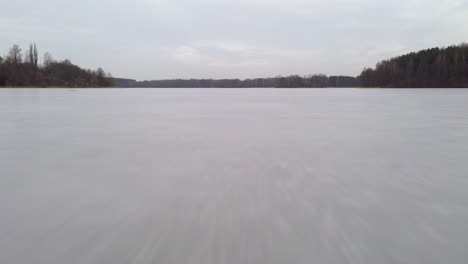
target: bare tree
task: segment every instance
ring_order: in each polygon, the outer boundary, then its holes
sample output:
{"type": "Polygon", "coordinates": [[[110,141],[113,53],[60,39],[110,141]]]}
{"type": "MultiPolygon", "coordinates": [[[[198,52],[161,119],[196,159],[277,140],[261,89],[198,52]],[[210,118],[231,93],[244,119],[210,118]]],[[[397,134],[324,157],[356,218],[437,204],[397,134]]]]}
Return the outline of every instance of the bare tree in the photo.
{"type": "Polygon", "coordinates": [[[45,67],[47,67],[54,62],[54,60],[52,56],[49,52],[46,52],[43,57],[43,63],[45,67]]]}
{"type": "Polygon", "coordinates": [[[29,64],[34,65],[34,61],[33,48],[33,44],[30,44],[29,48],[27,52],[27,59],[29,64]]]}
{"type": "Polygon", "coordinates": [[[6,59],[8,62],[13,64],[16,66],[22,63],[22,57],[21,48],[16,44],[10,48],[10,49],[6,59]]]}
{"type": "Polygon", "coordinates": [[[33,51],[33,63],[35,68],[37,69],[38,67],[38,53],[37,48],[35,43],[34,42],[33,51]]]}
{"type": "Polygon", "coordinates": [[[11,70],[12,77],[11,80],[13,86],[16,86],[18,82],[18,77],[20,65],[22,62],[22,57],[21,48],[16,44],[10,48],[6,61],[12,65],[11,70]]]}
{"type": "Polygon", "coordinates": [[[104,79],[106,76],[106,75],[105,71],[101,68],[100,67],[98,68],[96,73],[98,78],[100,78],[104,79]]]}

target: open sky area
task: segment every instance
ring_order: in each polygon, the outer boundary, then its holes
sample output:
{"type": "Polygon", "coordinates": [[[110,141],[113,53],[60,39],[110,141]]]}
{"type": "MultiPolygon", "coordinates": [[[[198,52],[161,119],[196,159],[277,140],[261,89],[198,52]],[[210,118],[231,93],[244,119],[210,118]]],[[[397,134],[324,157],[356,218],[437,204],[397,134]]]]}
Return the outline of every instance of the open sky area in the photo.
{"type": "Polygon", "coordinates": [[[191,78],[242,78],[274,76],[278,75],[322,73],[330,75],[358,75],[365,66],[374,66],[377,61],[404,53],[421,49],[456,44],[466,41],[468,36],[468,1],[458,0],[339,0],[329,1],[307,0],[142,0],[41,0],[18,0],[3,2],[0,20],[0,56],[5,55],[12,44],[19,44],[25,50],[31,41],[37,43],[40,53],[49,52],[57,59],[69,59],[74,63],[83,67],[95,69],[100,66],[115,76],[138,79],[191,78]]]}

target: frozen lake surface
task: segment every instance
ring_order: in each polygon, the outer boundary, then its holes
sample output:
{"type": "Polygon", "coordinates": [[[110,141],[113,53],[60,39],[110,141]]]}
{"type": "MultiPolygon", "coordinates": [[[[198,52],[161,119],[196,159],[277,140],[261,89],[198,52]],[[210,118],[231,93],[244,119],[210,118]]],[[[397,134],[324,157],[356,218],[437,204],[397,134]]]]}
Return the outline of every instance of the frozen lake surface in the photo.
{"type": "Polygon", "coordinates": [[[468,263],[468,89],[136,89],[0,89],[0,264],[81,264],[85,263],[114,264],[217,264],[404,263],[413,264],[468,263]]]}

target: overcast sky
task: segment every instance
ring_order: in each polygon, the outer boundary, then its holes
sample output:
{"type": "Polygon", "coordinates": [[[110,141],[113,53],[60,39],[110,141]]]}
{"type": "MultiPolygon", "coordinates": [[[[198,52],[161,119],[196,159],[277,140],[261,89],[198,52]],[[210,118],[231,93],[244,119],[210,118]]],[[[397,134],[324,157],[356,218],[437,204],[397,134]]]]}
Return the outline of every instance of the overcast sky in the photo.
{"type": "Polygon", "coordinates": [[[86,68],[96,68],[100,66],[115,76],[139,79],[188,78],[242,78],[297,74],[303,75],[313,73],[356,75],[366,66],[373,66],[379,60],[406,52],[437,46],[445,46],[468,41],[468,0],[320,0],[48,0],[16,0],[1,2],[0,29],[0,51],[3,56],[12,44],[17,43],[25,49],[30,42],[36,42],[41,53],[48,51],[57,59],[69,58],[72,62],[86,68]]]}

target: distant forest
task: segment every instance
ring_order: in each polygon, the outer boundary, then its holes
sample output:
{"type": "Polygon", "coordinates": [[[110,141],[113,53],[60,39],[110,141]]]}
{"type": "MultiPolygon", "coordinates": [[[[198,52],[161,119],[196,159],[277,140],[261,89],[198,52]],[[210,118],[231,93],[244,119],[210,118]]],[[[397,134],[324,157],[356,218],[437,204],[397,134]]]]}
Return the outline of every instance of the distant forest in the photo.
{"type": "Polygon", "coordinates": [[[364,87],[385,87],[406,88],[461,87],[468,88],[468,44],[462,44],[441,48],[433,48],[411,53],[401,56],[379,62],[374,69],[368,68],[364,69],[359,77],[361,82],[364,87]]]}
{"type": "Polygon", "coordinates": [[[323,74],[317,74],[305,76],[294,75],[240,80],[241,79],[182,79],[139,81],[130,79],[114,78],[102,69],[93,70],[83,69],[66,59],[61,61],[55,60],[49,52],[44,54],[42,63],[39,63],[38,52],[35,44],[31,44],[25,52],[17,45],[13,45],[5,57],[0,57],[0,87],[127,87],[160,88],[242,88],[269,87],[287,88],[360,87],[393,87],[397,88],[468,87],[468,44],[455,45],[444,48],[433,48],[407,54],[379,62],[374,68],[365,68],[358,77],[342,76],[327,76],[323,74]]]}
{"type": "Polygon", "coordinates": [[[93,87],[108,87],[114,85],[112,76],[105,73],[103,69],[99,68],[96,70],[85,70],[67,60],[60,61],[54,60],[50,53],[45,53],[43,57],[43,62],[39,63],[38,51],[35,44],[31,44],[28,50],[24,51],[17,45],[13,45],[5,57],[0,57],[0,87],[93,87]]]}
{"type": "Polygon", "coordinates": [[[288,88],[311,88],[315,87],[319,88],[328,87],[357,87],[361,85],[358,79],[354,77],[342,76],[328,76],[321,74],[303,76],[295,75],[284,77],[262,78],[239,80],[241,79],[183,79],[163,80],[143,81],[139,82],[135,80],[127,79],[122,79],[116,78],[115,81],[116,86],[123,87],[159,88],[243,88],[265,88],[269,87],[288,88]]]}

